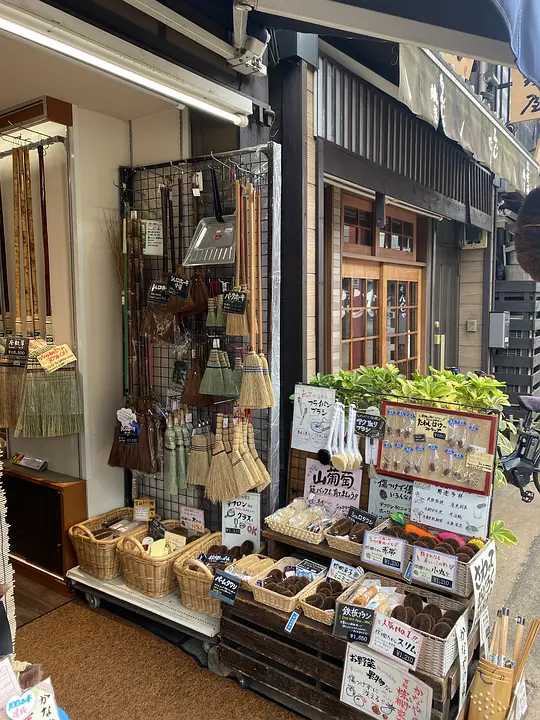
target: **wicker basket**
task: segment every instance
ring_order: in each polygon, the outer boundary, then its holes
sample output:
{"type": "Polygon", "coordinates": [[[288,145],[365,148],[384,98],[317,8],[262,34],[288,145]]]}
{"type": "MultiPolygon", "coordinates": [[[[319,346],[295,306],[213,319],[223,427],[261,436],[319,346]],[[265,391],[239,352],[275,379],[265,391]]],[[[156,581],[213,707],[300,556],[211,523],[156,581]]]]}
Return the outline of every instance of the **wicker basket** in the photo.
{"type": "Polygon", "coordinates": [[[266,522],[269,528],[274,531],[303,541],[312,544],[320,544],[324,539],[324,535],[323,531],[316,532],[312,532],[305,529],[296,527],[287,523],[277,520],[271,516],[266,518],[266,522]]]}
{"type": "MultiPolygon", "coordinates": [[[[120,576],[120,563],[117,551],[117,546],[122,537],[115,537],[110,539],[96,540],[92,533],[106,525],[125,519],[132,520],[133,514],[133,509],[128,507],[116,509],[94,517],[73,526],[69,530],[69,536],[75,550],[80,569],[92,576],[101,580],[110,580],[120,576]]],[[[137,531],[133,531],[125,536],[129,536],[137,531]]]]}
{"type": "MultiPolygon", "coordinates": [[[[458,655],[458,649],[456,635],[453,629],[446,638],[440,638],[420,630],[415,630],[424,637],[417,666],[417,670],[441,677],[445,677],[458,655]]],[[[414,587],[374,573],[367,573],[352,585],[338,598],[338,602],[345,602],[361,583],[370,579],[378,579],[384,587],[396,587],[398,592],[405,595],[412,593],[419,595],[426,603],[436,603],[442,610],[459,610],[465,615],[466,624],[469,618],[469,608],[467,604],[426,590],[414,587]]]]}
{"type": "Polygon", "coordinates": [[[261,586],[256,583],[265,578],[271,570],[277,569],[282,570],[289,565],[296,565],[300,562],[298,558],[292,557],[285,557],[275,563],[264,572],[254,577],[250,582],[255,600],[263,604],[288,613],[292,612],[297,606],[302,598],[313,594],[314,588],[319,582],[321,578],[318,578],[307,585],[302,591],[291,597],[287,597],[261,586]]]}
{"type": "Polygon", "coordinates": [[[203,563],[196,559],[199,554],[207,552],[213,545],[222,543],[222,534],[218,532],[207,536],[199,542],[196,548],[191,549],[176,560],[173,567],[179,589],[180,599],[183,607],[215,617],[221,617],[221,605],[219,601],[208,596],[214,576],[211,570],[203,563]]]}
{"type": "Polygon", "coordinates": [[[348,535],[340,536],[330,535],[326,529],[324,532],[324,536],[328,545],[333,548],[359,557],[362,553],[363,544],[354,542],[349,539],[348,535]]]}
{"type": "MultiPolygon", "coordinates": [[[[306,600],[309,595],[307,595],[303,592],[299,603],[305,616],[320,623],[330,626],[334,624],[335,610],[332,609],[328,610],[323,610],[307,603],[306,600]]],[[[310,594],[315,594],[319,585],[327,580],[324,577],[323,579],[317,580],[311,589],[310,594]]]]}
{"type": "MultiPolygon", "coordinates": [[[[118,545],[118,551],[123,579],[129,587],[153,598],[161,598],[175,591],[176,585],[173,567],[176,560],[186,553],[197,553],[197,549],[208,535],[208,531],[200,538],[194,540],[181,549],[159,558],[152,558],[144,549],[140,542],[147,533],[143,530],[135,533],[129,537],[124,537],[118,545]]],[[[175,520],[162,521],[163,526],[167,529],[173,529],[180,526],[179,522],[175,520]]]]}
{"type": "Polygon", "coordinates": [[[274,565],[275,561],[271,558],[258,554],[252,554],[243,557],[226,568],[226,571],[241,578],[241,587],[249,592],[253,592],[253,588],[249,581],[252,578],[268,570],[274,565]]]}
{"type": "MultiPolygon", "coordinates": [[[[467,599],[473,594],[473,586],[469,564],[458,561],[457,566],[455,588],[451,591],[445,591],[449,594],[467,599]]],[[[393,524],[389,518],[374,528],[373,532],[380,532],[393,524]]],[[[486,542],[486,546],[476,553],[474,559],[476,560],[481,553],[488,552],[488,548],[492,547],[494,540],[486,542]]],[[[406,565],[412,560],[413,552],[413,545],[407,543],[407,552],[406,565]]],[[[426,585],[415,580],[412,583],[424,587],[426,585]]],[[[414,523],[422,527],[418,523],[414,523]]]]}

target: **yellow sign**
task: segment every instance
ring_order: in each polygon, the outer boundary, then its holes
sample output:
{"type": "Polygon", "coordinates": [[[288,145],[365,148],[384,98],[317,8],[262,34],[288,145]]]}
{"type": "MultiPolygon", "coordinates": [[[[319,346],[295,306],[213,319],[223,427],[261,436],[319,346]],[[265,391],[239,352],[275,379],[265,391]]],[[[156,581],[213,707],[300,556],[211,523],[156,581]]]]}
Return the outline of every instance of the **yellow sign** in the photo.
{"type": "Polygon", "coordinates": [[[469,80],[472,70],[474,59],[442,52],[441,55],[444,60],[451,66],[456,73],[465,79],[469,80]]]}
{"type": "Polygon", "coordinates": [[[423,435],[427,438],[441,439],[444,440],[447,438],[448,428],[448,417],[442,414],[438,414],[420,411],[419,410],[416,414],[415,434],[423,435]]]}
{"type": "Polygon", "coordinates": [[[473,448],[471,452],[467,453],[466,460],[466,465],[486,472],[492,472],[493,470],[494,458],[492,454],[488,453],[482,448],[473,448]]]}
{"type": "Polygon", "coordinates": [[[540,90],[530,81],[521,74],[517,68],[512,68],[511,73],[510,108],[510,122],[513,123],[534,119],[540,119],[540,90]]]}
{"type": "Polygon", "coordinates": [[[63,367],[76,361],[76,358],[69,346],[66,344],[54,346],[49,350],[45,351],[38,355],[38,360],[43,369],[49,374],[63,367]]]}

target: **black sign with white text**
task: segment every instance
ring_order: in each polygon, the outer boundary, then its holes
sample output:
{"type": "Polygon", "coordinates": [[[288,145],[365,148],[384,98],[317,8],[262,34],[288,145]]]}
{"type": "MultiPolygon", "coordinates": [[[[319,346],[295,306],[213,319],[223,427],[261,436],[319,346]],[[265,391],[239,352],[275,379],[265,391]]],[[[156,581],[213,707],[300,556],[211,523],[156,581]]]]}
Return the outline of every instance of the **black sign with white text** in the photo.
{"type": "Polygon", "coordinates": [[[213,598],[230,605],[235,604],[236,596],[241,584],[241,580],[227,573],[216,571],[210,590],[209,595],[213,598]]]}

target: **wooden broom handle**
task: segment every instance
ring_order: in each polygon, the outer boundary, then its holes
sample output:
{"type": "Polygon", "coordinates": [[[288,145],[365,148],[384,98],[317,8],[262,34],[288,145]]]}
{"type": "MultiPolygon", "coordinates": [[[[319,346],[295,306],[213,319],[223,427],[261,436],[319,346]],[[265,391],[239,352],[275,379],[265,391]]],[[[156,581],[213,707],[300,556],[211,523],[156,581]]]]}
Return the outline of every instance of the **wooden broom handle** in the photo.
{"type": "Polygon", "coordinates": [[[15,264],[15,300],[16,332],[18,335],[21,331],[21,275],[20,238],[20,197],[19,175],[20,153],[19,149],[15,149],[12,158],[12,172],[13,194],[14,199],[13,206],[14,219],[13,238],[13,245],[15,264]]]}
{"type": "Polygon", "coordinates": [[[235,223],[235,286],[240,286],[240,273],[241,251],[240,244],[242,216],[241,191],[239,180],[236,180],[234,189],[235,191],[236,214],[235,223]]]}
{"type": "Polygon", "coordinates": [[[2,276],[4,309],[6,314],[8,314],[10,310],[10,306],[9,289],[7,269],[7,262],[6,247],[5,232],[3,210],[2,196],[0,191],[0,257],[2,276]]]}
{"type": "Polygon", "coordinates": [[[40,193],[40,201],[44,263],[45,306],[47,316],[52,316],[51,284],[50,283],[50,265],[49,246],[46,199],[45,171],[44,158],[44,147],[39,145],[38,150],[39,171],[40,193]]]}
{"type": "Polygon", "coordinates": [[[258,349],[260,354],[264,351],[263,344],[263,322],[262,299],[262,255],[261,232],[261,197],[260,190],[257,190],[255,196],[255,246],[257,269],[257,301],[258,323],[258,337],[259,345],[258,349]]]}
{"type": "Polygon", "coordinates": [[[39,297],[37,279],[37,265],[32,204],[32,191],[29,150],[25,148],[23,152],[24,154],[24,175],[27,225],[31,283],[31,298],[33,313],[34,334],[40,334],[39,321],[40,323],[39,306],[39,297]]]}
{"type": "Polygon", "coordinates": [[[249,235],[249,251],[250,273],[249,285],[251,293],[249,306],[250,310],[250,342],[253,350],[257,351],[257,341],[258,329],[256,330],[257,317],[256,306],[256,299],[257,295],[256,286],[256,268],[254,246],[255,248],[255,229],[254,206],[254,194],[253,187],[250,183],[248,186],[248,213],[249,235]]]}

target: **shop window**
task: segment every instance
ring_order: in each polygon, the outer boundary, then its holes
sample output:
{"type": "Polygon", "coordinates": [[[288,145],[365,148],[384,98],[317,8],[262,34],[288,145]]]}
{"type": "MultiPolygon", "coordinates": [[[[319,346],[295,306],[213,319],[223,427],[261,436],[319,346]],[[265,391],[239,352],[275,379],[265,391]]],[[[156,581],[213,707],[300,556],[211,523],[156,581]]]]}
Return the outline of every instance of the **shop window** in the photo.
{"type": "Polygon", "coordinates": [[[384,229],[379,232],[379,244],[381,248],[402,252],[403,253],[412,254],[414,249],[414,227],[412,223],[392,218],[394,217],[387,217],[384,229]]]}
{"type": "Polygon", "coordinates": [[[418,282],[395,280],[388,280],[387,285],[386,318],[386,362],[395,363],[403,374],[410,375],[419,367],[419,334],[420,330],[418,324],[418,282]]]}
{"type": "Polygon", "coordinates": [[[348,252],[363,254],[372,254],[373,248],[373,214],[371,201],[358,197],[344,195],[342,205],[342,239],[344,247],[348,252]]]}
{"type": "Polygon", "coordinates": [[[343,369],[356,369],[363,365],[370,366],[380,364],[379,307],[379,284],[378,280],[349,277],[343,277],[342,282],[341,334],[341,364],[343,369]]]}

